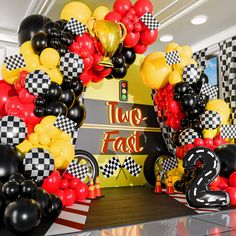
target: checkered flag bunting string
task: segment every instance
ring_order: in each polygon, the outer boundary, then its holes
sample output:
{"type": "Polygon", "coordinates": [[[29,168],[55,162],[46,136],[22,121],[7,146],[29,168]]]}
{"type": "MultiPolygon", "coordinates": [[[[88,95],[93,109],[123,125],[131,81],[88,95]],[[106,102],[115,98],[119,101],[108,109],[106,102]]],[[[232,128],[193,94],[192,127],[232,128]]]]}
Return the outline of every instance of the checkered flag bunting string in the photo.
{"type": "Polygon", "coordinates": [[[220,130],[220,134],[221,138],[236,138],[236,125],[222,125],[220,130]]]}
{"type": "Polygon", "coordinates": [[[73,132],[77,124],[77,123],[68,118],[61,114],[60,113],[57,117],[57,118],[53,125],[59,129],[67,133],[69,133],[73,132]]]}
{"type": "Polygon", "coordinates": [[[208,85],[210,84],[204,83],[201,88],[200,93],[200,94],[204,94],[208,96],[210,100],[211,99],[215,99],[217,98],[218,88],[219,87],[208,85]]]}
{"type": "Polygon", "coordinates": [[[172,65],[180,63],[180,59],[178,51],[176,50],[177,51],[173,51],[165,53],[165,58],[166,62],[168,65],[172,65]]]}
{"type": "Polygon", "coordinates": [[[114,176],[114,174],[117,169],[122,167],[120,162],[118,158],[116,157],[112,157],[104,166],[100,166],[101,171],[102,169],[102,174],[107,178],[111,177],[113,174],[114,176]]]}
{"type": "Polygon", "coordinates": [[[75,160],[72,160],[66,170],[66,172],[67,172],[73,176],[75,176],[75,177],[80,179],[82,182],[88,174],[88,169],[89,171],[88,167],[87,167],[83,165],[77,164],[79,163],[75,160]]]}
{"type": "Polygon", "coordinates": [[[140,172],[142,168],[142,165],[138,165],[134,160],[135,159],[133,159],[129,156],[130,157],[126,157],[124,162],[123,164],[123,168],[125,168],[129,171],[131,175],[135,176],[139,176],[140,172]]]}
{"type": "Polygon", "coordinates": [[[71,18],[68,22],[65,27],[66,28],[72,32],[73,34],[81,36],[83,35],[87,28],[87,26],[82,23],[78,21],[74,18],[71,18]]]}
{"type": "Polygon", "coordinates": [[[151,13],[147,12],[139,19],[151,30],[155,30],[159,27],[159,23],[151,13]]]}
{"type": "Polygon", "coordinates": [[[8,70],[12,70],[25,67],[26,66],[25,61],[21,53],[19,56],[17,53],[16,55],[8,56],[10,57],[5,57],[4,62],[6,66],[6,67],[8,70]]]}
{"type": "Polygon", "coordinates": [[[161,165],[163,169],[163,171],[164,173],[177,167],[178,165],[177,161],[175,157],[171,157],[163,161],[161,165]]]}

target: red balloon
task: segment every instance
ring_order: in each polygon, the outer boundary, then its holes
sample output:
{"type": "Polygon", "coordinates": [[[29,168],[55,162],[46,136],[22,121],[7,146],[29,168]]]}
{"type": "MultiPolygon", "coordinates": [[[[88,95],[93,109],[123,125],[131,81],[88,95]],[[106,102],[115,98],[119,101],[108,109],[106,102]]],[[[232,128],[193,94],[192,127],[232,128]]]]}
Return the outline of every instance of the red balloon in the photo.
{"type": "Polygon", "coordinates": [[[27,89],[24,88],[23,87],[19,93],[19,95],[20,101],[24,104],[26,104],[33,103],[36,97],[36,96],[33,95],[29,93],[27,89]]]}
{"type": "Polygon", "coordinates": [[[168,110],[173,113],[177,113],[181,111],[181,108],[179,102],[175,101],[176,100],[172,100],[168,102],[168,110]]]}
{"type": "Polygon", "coordinates": [[[58,186],[62,189],[65,189],[69,187],[69,184],[68,180],[64,179],[62,179],[60,183],[60,186],[58,186]]]}
{"type": "Polygon", "coordinates": [[[142,25],[138,22],[137,21],[134,25],[134,30],[135,32],[139,32],[142,31],[142,25]]]}
{"type": "Polygon", "coordinates": [[[74,204],[76,199],[76,194],[75,190],[69,188],[64,190],[65,194],[65,206],[70,206],[74,204]]]}
{"type": "Polygon", "coordinates": [[[151,30],[146,27],[143,31],[140,32],[140,43],[144,44],[145,45],[150,45],[156,42],[158,35],[158,29],[154,30],[151,30]]]}
{"type": "Polygon", "coordinates": [[[134,47],[134,51],[139,54],[143,54],[145,51],[146,53],[146,51],[148,47],[148,46],[141,43],[139,43],[134,47]]]}
{"type": "Polygon", "coordinates": [[[77,178],[72,178],[74,179],[71,179],[69,183],[69,187],[72,189],[77,189],[79,186],[81,181],[77,178]]]}
{"type": "Polygon", "coordinates": [[[93,39],[90,37],[88,33],[85,33],[81,36],[76,36],[76,41],[79,45],[80,50],[85,51],[86,51],[90,54],[93,55],[95,52],[95,48],[93,39]]]}
{"type": "Polygon", "coordinates": [[[225,140],[219,136],[218,136],[213,139],[213,143],[215,146],[219,146],[224,144],[225,142],[225,140]]]}
{"type": "Polygon", "coordinates": [[[209,186],[213,188],[219,187],[220,181],[221,181],[220,176],[217,176],[210,184],[209,186]]]}
{"type": "Polygon", "coordinates": [[[213,146],[213,139],[209,138],[205,138],[204,140],[204,144],[206,147],[210,147],[213,146]]]}
{"type": "Polygon", "coordinates": [[[96,72],[97,76],[104,78],[109,75],[111,74],[112,70],[112,68],[106,68],[101,71],[96,72]]]}
{"type": "Polygon", "coordinates": [[[80,45],[78,42],[73,42],[68,48],[70,52],[73,52],[77,54],[80,54],[81,50],[80,45]]]}
{"type": "Polygon", "coordinates": [[[148,12],[152,13],[153,11],[153,6],[151,2],[152,1],[146,0],[138,0],[134,5],[134,9],[136,13],[137,16],[140,17],[146,13],[147,12],[148,12]]]}
{"type": "Polygon", "coordinates": [[[192,144],[186,144],[184,147],[184,149],[185,153],[186,153],[193,148],[194,148],[194,145],[192,144]]]}
{"type": "Polygon", "coordinates": [[[113,10],[116,12],[120,13],[122,15],[120,16],[124,16],[132,7],[132,4],[130,0],[116,0],[113,6],[113,10]]]}
{"type": "Polygon", "coordinates": [[[22,104],[18,96],[15,96],[11,97],[6,101],[5,106],[5,110],[6,114],[10,115],[9,113],[13,110],[18,110],[18,112],[20,112],[20,108],[22,105],[22,104]]]}
{"type": "Polygon", "coordinates": [[[231,187],[236,187],[236,171],[235,171],[230,175],[229,179],[229,183],[231,187]]]}
{"type": "Polygon", "coordinates": [[[220,189],[225,190],[229,185],[229,180],[228,179],[224,177],[220,177],[220,181],[219,185],[218,185],[220,189]]]}
{"type": "Polygon", "coordinates": [[[124,46],[130,48],[132,48],[136,46],[140,38],[140,34],[137,32],[138,33],[133,32],[129,32],[129,34],[128,32],[124,41],[124,46]]]}
{"type": "Polygon", "coordinates": [[[133,23],[129,21],[129,22],[126,23],[128,24],[125,24],[126,29],[128,33],[133,31],[134,27],[133,23]]]}
{"type": "Polygon", "coordinates": [[[61,181],[61,177],[59,171],[55,170],[57,171],[53,171],[50,176],[49,176],[43,180],[43,183],[42,188],[46,190],[47,192],[51,194],[55,194],[59,188],[60,183],[61,181]]]}
{"type": "Polygon", "coordinates": [[[194,143],[195,146],[204,146],[204,140],[200,138],[195,138],[194,143]]]}
{"type": "Polygon", "coordinates": [[[106,15],[104,19],[107,20],[114,21],[112,22],[119,23],[117,22],[121,21],[122,17],[120,13],[112,11],[113,12],[110,12],[106,15]]]}
{"type": "Polygon", "coordinates": [[[25,80],[28,74],[28,71],[24,70],[20,72],[19,76],[20,82],[22,87],[25,87],[25,80]]]}
{"type": "Polygon", "coordinates": [[[105,78],[102,76],[100,76],[96,73],[94,73],[92,78],[92,82],[96,83],[101,81],[105,78]]]}
{"type": "Polygon", "coordinates": [[[35,116],[34,111],[35,107],[36,106],[32,103],[28,104],[24,104],[24,105],[20,107],[20,112],[24,115],[24,119],[25,123],[29,124],[34,125],[38,124],[41,120],[42,118],[35,116]]]}
{"type": "Polygon", "coordinates": [[[236,187],[229,187],[224,190],[229,194],[230,200],[230,205],[232,206],[236,205],[236,187]]]}
{"type": "Polygon", "coordinates": [[[102,60],[103,56],[97,53],[96,52],[93,56],[93,66],[94,70],[99,71],[103,70],[105,67],[98,64],[101,60],[102,60]]]}
{"type": "Polygon", "coordinates": [[[76,190],[75,188],[76,194],[76,202],[79,201],[83,200],[87,197],[89,192],[88,187],[88,185],[82,182],[80,182],[80,184],[76,190]]]}
{"type": "Polygon", "coordinates": [[[70,180],[74,178],[72,175],[67,172],[65,172],[62,177],[65,179],[70,180]]]}
{"type": "Polygon", "coordinates": [[[80,78],[84,85],[86,86],[92,79],[93,73],[93,69],[91,68],[89,69],[82,72],[84,73],[81,73],[80,78]]]}
{"type": "Polygon", "coordinates": [[[86,58],[83,59],[84,64],[84,68],[85,70],[90,69],[93,65],[94,60],[92,55],[89,54],[86,58]]]}
{"type": "Polygon", "coordinates": [[[57,190],[56,194],[60,199],[62,203],[63,206],[65,206],[66,202],[66,198],[65,191],[61,189],[60,189],[58,190],[57,190]]]}
{"type": "Polygon", "coordinates": [[[18,94],[19,94],[21,90],[23,87],[21,84],[21,83],[20,79],[19,79],[15,81],[14,84],[14,88],[18,94]]]}

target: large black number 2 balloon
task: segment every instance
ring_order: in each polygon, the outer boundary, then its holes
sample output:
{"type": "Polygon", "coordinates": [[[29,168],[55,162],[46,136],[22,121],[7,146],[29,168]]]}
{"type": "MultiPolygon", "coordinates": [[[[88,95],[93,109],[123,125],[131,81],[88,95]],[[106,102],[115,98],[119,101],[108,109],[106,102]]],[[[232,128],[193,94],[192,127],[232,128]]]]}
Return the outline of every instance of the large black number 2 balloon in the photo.
{"type": "Polygon", "coordinates": [[[187,169],[196,167],[196,163],[199,159],[203,164],[203,169],[199,172],[197,176],[194,177],[188,187],[186,193],[186,197],[189,205],[193,207],[220,207],[224,206],[229,205],[230,201],[229,195],[225,192],[221,191],[210,191],[208,186],[218,175],[220,171],[220,161],[217,155],[211,150],[207,148],[203,147],[196,147],[187,152],[186,156],[184,158],[183,163],[183,167],[187,169]]]}

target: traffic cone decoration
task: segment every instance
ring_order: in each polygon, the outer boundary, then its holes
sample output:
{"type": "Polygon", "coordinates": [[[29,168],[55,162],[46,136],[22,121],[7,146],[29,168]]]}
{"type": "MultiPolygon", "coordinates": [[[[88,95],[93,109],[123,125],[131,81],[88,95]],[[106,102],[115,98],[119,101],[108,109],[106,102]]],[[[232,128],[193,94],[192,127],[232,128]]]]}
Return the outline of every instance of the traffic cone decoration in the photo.
{"type": "Polygon", "coordinates": [[[97,175],[96,179],[95,188],[96,197],[104,197],[104,195],[102,195],[102,194],[99,181],[99,177],[97,175]]]}
{"type": "Polygon", "coordinates": [[[171,195],[169,194],[174,194],[174,190],[172,182],[172,178],[170,174],[168,177],[168,181],[166,190],[166,194],[171,195]]]}
{"type": "Polygon", "coordinates": [[[156,181],[155,190],[154,188],[154,193],[162,193],[162,187],[160,179],[160,174],[157,174],[156,181]]]}
{"type": "Polygon", "coordinates": [[[90,200],[95,199],[96,199],[96,196],[94,183],[93,178],[90,178],[89,191],[89,193],[87,199],[92,199],[90,200]]]}

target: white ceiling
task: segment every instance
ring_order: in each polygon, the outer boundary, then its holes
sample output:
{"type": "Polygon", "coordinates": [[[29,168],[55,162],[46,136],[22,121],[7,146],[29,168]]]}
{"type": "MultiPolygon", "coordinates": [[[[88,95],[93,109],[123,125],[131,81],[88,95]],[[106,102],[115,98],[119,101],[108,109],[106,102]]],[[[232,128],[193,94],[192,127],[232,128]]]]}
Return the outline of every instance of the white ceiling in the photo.
{"type": "MultiPolygon", "coordinates": [[[[160,23],[159,35],[166,34],[173,34],[175,38],[173,39],[180,44],[196,45],[199,42],[233,26],[236,26],[236,0],[151,0],[154,6],[154,13],[157,14],[157,18],[160,23]],[[208,20],[206,24],[198,26],[194,26],[190,24],[190,20],[194,15],[205,14],[208,16],[208,20]]],[[[49,16],[50,18],[55,20],[59,18],[61,10],[65,4],[72,1],[66,0],[0,0],[0,41],[13,42],[17,42],[16,31],[17,33],[17,28],[21,20],[27,15],[35,13],[45,14],[49,16]]],[[[111,11],[113,3],[113,0],[80,0],[89,6],[92,11],[98,6],[102,5],[107,6],[111,11]]],[[[150,47],[148,51],[158,51],[163,50],[166,44],[161,42],[158,40],[155,44],[150,47]]],[[[133,4],[136,0],[132,0],[133,4]]]]}

